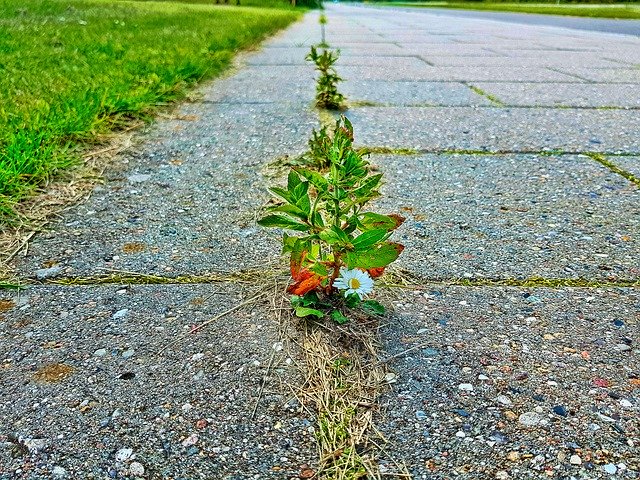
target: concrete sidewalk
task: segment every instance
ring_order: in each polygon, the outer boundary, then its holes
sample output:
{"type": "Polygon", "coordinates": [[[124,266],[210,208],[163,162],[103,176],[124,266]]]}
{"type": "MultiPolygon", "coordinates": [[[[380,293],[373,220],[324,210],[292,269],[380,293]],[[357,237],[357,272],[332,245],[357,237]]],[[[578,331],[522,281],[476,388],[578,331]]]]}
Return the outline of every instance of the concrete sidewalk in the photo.
{"type": "MultiPolygon", "coordinates": [[[[327,42],[343,52],[338,66],[358,145],[387,148],[388,154],[371,156],[387,179],[378,209],[408,216],[397,236],[407,247],[398,264],[423,280],[413,291],[393,294],[391,321],[382,332],[387,356],[393,355],[397,381],[383,399],[378,425],[388,439],[389,456],[380,456],[380,471],[394,478],[394,459],[401,459],[416,478],[639,478],[637,438],[640,434],[639,299],[637,287],[625,286],[640,279],[640,40],[630,37],[468,18],[449,19],[424,11],[400,11],[327,4],[327,42]],[[557,281],[593,283],[599,288],[546,288],[557,281]],[[414,149],[414,155],[399,154],[394,149],[414,149]],[[531,288],[516,286],[529,279],[531,288]]],[[[211,285],[140,285],[34,286],[19,295],[3,293],[1,337],[0,478],[50,478],[54,471],[68,478],[297,478],[302,465],[315,463],[312,421],[284,385],[300,383],[295,349],[278,348],[287,331],[267,302],[241,310],[160,354],[159,350],[179,334],[252,296],[279,254],[278,236],[255,226],[256,210],[267,200],[265,168],[278,157],[301,153],[318,118],[313,109],[313,68],[303,60],[310,45],[319,42],[318,12],[312,14],[250,55],[235,73],[202,88],[202,100],[180,106],[172,119],[160,120],[142,137],[137,152],[123,155],[87,203],[70,210],[50,233],[39,236],[16,267],[22,278],[94,277],[116,271],[168,277],[200,275],[222,276],[257,267],[248,284],[220,280],[211,285]],[[11,436],[27,438],[26,454],[11,436]],[[45,381],[48,373],[65,377],[60,383],[45,381]]]]}

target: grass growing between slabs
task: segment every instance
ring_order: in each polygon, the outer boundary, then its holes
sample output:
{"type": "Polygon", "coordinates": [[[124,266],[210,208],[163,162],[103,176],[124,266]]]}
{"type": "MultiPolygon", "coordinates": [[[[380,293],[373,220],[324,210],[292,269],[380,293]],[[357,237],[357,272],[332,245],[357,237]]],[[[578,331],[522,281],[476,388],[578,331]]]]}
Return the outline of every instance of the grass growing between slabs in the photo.
{"type": "Polygon", "coordinates": [[[574,4],[536,3],[513,3],[455,2],[436,2],[382,2],[386,5],[434,8],[444,8],[487,11],[500,11],[520,13],[527,13],[572,16],[600,18],[629,19],[640,19],[640,3],[614,4],[574,4]]]}
{"type": "MultiPolygon", "coordinates": [[[[188,88],[201,79],[217,75],[228,67],[235,52],[252,45],[298,18],[299,13],[290,9],[217,6],[210,4],[177,2],[83,0],[0,0],[0,151],[0,223],[11,221],[14,206],[58,172],[76,163],[82,150],[99,139],[100,135],[128,124],[133,119],[148,119],[158,107],[184,97],[188,88]]],[[[265,5],[276,5],[273,1],[267,0],[265,5]]]]}

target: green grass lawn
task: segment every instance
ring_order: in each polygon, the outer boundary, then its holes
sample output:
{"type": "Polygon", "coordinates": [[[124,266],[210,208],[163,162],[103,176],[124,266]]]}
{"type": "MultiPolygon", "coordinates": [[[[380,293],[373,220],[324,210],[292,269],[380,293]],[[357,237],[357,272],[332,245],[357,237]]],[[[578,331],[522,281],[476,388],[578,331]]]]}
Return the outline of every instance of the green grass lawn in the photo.
{"type": "Polygon", "coordinates": [[[384,2],[385,5],[420,7],[464,9],[470,10],[493,11],[503,11],[523,13],[528,13],[590,17],[628,19],[640,19],[640,4],[562,4],[558,5],[549,3],[495,3],[473,2],[384,2]]]}
{"type": "Polygon", "coordinates": [[[276,0],[241,0],[243,4],[280,5],[284,8],[261,8],[212,5],[212,1],[170,2],[96,0],[0,0],[0,222],[11,221],[14,205],[61,170],[78,161],[81,151],[91,145],[100,134],[127,124],[133,119],[149,118],[160,105],[182,98],[189,87],[199,80],[217,75],[229,65],[235,51],[250,46],[296,19],[301,14],[276,0]]]}

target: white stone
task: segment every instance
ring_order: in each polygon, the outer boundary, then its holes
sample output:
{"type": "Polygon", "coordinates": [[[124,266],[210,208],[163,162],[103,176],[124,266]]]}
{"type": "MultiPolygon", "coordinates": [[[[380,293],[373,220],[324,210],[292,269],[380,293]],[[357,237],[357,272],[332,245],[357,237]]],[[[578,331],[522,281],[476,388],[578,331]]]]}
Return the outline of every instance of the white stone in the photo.
{"type": "Polygon", "coordinates": [[[546,423],[546,419],[538,413],[534,412],[525,412],[519,416],[519,423],[525,426],[531,427],[546,423]]]}
{"type": "Polygon", "coordinates": [[[129,311],[129,309],[122,309],[113,314],[112,319],[116,320],[124,318],[128,313],[129,311]]]}
{"type": "Polygon", "coordinates": [[[512,401],[507,397],[504,395],[499,395],[496,399],[497,401],[503,405],[507,406],[511,406],[512,405],[512,401]]]}
{"type": "Polygon", "coordinates": [[[144,467],[141,463],[135,461],[130,464],[129,469],[130,474],[139,477],[143,476],[145,472],[145,468],[144,467]]]}
{"type": "Polygon", "coordinates": [[[473,385],[471,384],[465,383],[458,385],[459,390],[466,391],[473,391],[473,385]]]}
{"type": "Polygon", "coordinates": [[[198,435],[194,433],[194,434],[189,435],[187,438],[182,441],[182,445],[186,447],[195,445],[198,441],[199,439],[198,435]]]}
{"type": "Polygon", "coordinates": [[[575,454],[570,457],[570,463],[573,465],[580,465],[582,464],[582,460],[581,459],[578,455],[575,454]]]}
{"type": "Polygon", "coordinates": [[[612,464],[607,464],[603,466],[604,471],[608,474],[612,475],[616,474],[618,469],[617,469],[616,465],[612,464]]]}
{"type": "Polygon", "coordinates": [[[133,449],[129,448],[122,448],[116,452],[115,458],[116,462],[120,462],[121,463],[126,461],[131,457],[133,453],[133,449]]]}
{"type": "Polygon", "coordinates": [[[127,177],[129,182],[134,183],[141,183],[147,181],[151,178],[151,175],[147,174],[134,174],[127,177]]]}
{"type": "Polygon", "coordinates": [[[66,477],[67,473],[66,469],[63,469],[65,468],[59,466],[55,466],[52,471],[53,476],[58,478],[62,478],[66,477]]]}

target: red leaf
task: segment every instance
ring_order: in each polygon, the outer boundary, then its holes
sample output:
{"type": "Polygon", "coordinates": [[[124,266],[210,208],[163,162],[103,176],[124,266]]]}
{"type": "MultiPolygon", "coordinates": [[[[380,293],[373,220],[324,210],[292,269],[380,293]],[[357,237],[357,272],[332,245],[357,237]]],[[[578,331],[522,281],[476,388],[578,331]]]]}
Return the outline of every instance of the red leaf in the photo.
{"type": "Polygon", "coordinates": [[[319,286],[324,278],[324,277],[314,273],[307,269],[301,269],[296,276],[292,276],[295,282],[286,289],[288,293],[301,296],[313,290],[319,286]]]}
{"type": "Polygon", "coordinates": [[[385,267],[379,267],[377,268],[371,268],[367,270],[369,274],[372,278],[376,278],[381,277],[385,270],[385,267]]]}

